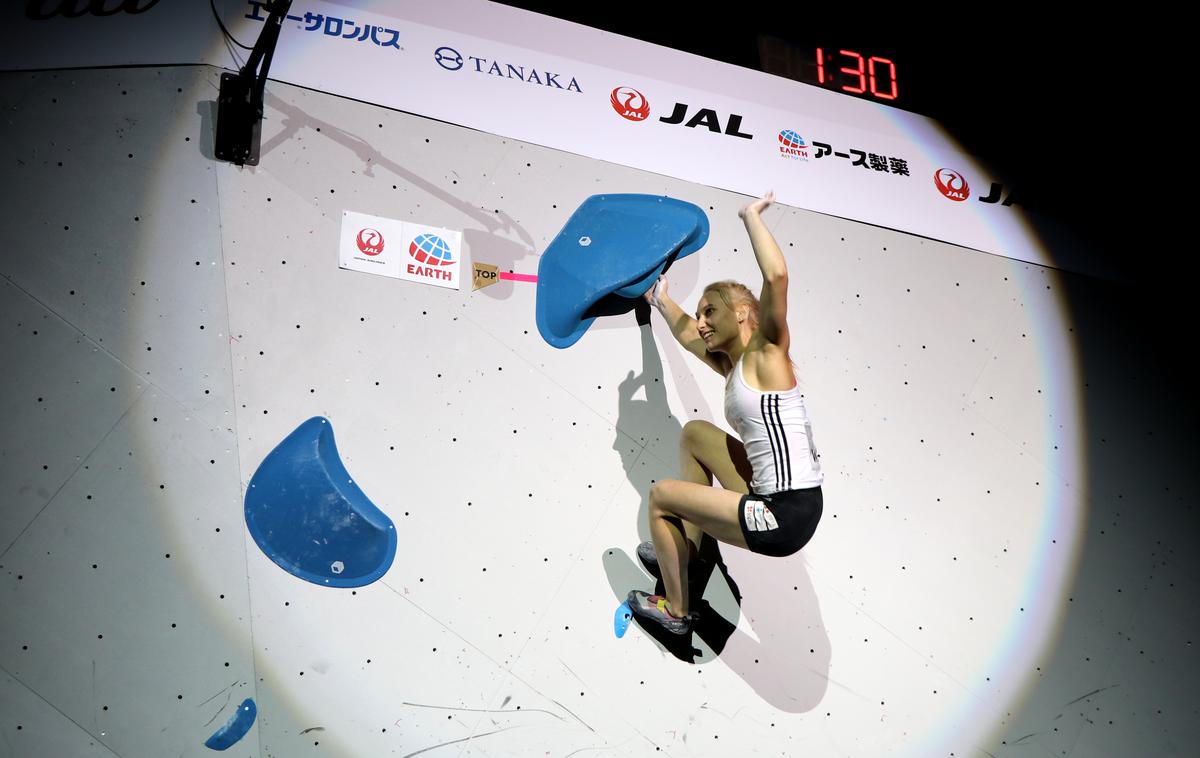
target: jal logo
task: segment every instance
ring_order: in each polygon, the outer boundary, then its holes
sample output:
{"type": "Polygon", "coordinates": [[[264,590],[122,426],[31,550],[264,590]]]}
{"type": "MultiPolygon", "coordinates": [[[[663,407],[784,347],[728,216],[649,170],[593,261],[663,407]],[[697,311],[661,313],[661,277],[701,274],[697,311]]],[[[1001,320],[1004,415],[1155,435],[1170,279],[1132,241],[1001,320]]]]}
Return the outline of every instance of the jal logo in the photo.
{"type": "Polygon", "coordinates": [[[58,16],[66,18],[76,18],[86,15],[99,17],[112,16],[122,12],[132,15],[143,13],[154,7],[160,0],[30,0],[26,5],[25,16],[31,20],[45,20],[58,16]]]}
{"type": "Polygon", "coordinates": [[[942,168],[935,171],[934,180],[939,191],[947,198],[959,202],[967,200],[970,195],[970,188],[964,176],[959,172],[950,169],[942,168]]]}
{"type": "Polygon", "coordinates": [[[748,139],[753,139],[753,135],[741,132],[742,115],[732,114],[726,119],[723,129],[717,113],[711,109],[699,109],[688,118],[689,104],[676,102],[674,110],[669,116],[659,118],[662,123],[673,124],[682,124],[689,128],[703,127],[712,132],[748,139]]]}
{"type": "Polygon", "coordinates": [[[809,147],[801,135],[795,131],[785,129],[779,133],[778,138],[780,153],[780,157],[807,162],[809,158],[808,151],[809,147]]]}
{"type": "Polygon", "coordinates": [[[378,230],[367,228],[363,228],[358,234],[356,240],[357,247],[363,253],[369,256],[376,256],[382,253],[384,248],[384,239],[382,234],[378,230]]]}
{"type": "Polygon", "coordinates": [[[650,110],[648,101],[641,92],[630,87],[621,86],[614,89],[611,94],[610,101],[613,108],[617,113],[628,120],[640,122],[648,118],[650,110]]]}
{"type": "Polygon", "coordinates": [[[450,46],[441,46],[434,51],[435,62],[446,71],[456,71],[473,67],[475,72],[512,80],[580,93],[582,92],[577,80],[572,76],[566,84],[567,75],[526,65],[477,57],[469,55],[465,56],[450,46]]]}

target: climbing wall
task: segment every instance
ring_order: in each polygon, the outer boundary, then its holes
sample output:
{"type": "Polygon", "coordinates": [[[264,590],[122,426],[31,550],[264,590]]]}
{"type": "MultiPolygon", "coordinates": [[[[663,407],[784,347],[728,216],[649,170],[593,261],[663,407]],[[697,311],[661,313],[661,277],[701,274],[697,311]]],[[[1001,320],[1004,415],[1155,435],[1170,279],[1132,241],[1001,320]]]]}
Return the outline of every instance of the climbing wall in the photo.
{"type": "Polygon", "coordinates": [[[1195,560],[1185,540],[1195,521],[1195,399],[1164,369],[1123,287],[779,205],[763,216],[789,261],[792,348],[826,474],[824,519],[810,545],[790,559],[767,559],[728,547],[703,593],[704,633],[667,640],[633,625],[618,638],[613,616],[628,591],[654,585],[632,554],[643,538],[649,485],[676,475],[680,430],[692,418],[722,424],[722,380],[679,348],[657,315],[645,326],[631,313],[601,318],[569,349],[551,348],[534,326],[536,284],[508,281],[477,291],[428,286],[338,268],[343,211],[460,231],[465,260],[536,275],[540,256],[578,205],[596,193],[673,196],[704,209],[712,229],[706,247],[670,268],[670,294],[690,311],[707,282],[733,277],[756,288],[760,277],[736,211],[748,198],[285,85],[268,85],[260,166],[237,168],[212,158],[218,70],[195,67],[3,74],[1,78],[0,349],[6,368],[0,402],[8,424],[0,456],[0,755],[156,756],[209,754],[204,744],[249,698],[258,713],[231,756],[532,755],[1067,755],[1179,754],[1199,736],[1187,689],[1196,672],[1195,560]],[[377,582],[340,589],[302,580],[271,560],[247,531],[243,505],[255,470],[287,435],[313,416],[332,426],[345,472],[395,528],[395,560],[377,582]]]}

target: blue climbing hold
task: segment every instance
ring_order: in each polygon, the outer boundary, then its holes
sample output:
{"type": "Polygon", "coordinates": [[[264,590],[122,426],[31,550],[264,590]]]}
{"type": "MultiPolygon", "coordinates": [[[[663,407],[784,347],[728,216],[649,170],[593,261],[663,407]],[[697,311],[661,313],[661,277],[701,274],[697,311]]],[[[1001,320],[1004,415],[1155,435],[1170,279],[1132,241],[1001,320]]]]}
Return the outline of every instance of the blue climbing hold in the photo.
{"type": "Polygon", "coordinates": [[[268,557],[287,572],[318,585],[343,588],[364,586],[381,577],[393,563],[398,540],[393,522],[369,500],[350,477],[339,457],[330,421],[322,417],[312,417],[300,425],[263,460],[251,480],[245,497],[245,516],[250,535],[268,557]]]}
{"type": "Polygon", "coordinates": [[[627,630],[633,615],[631,610],[627,602],[622,602],[618,607],[615,613],[614,620],[614,630],[617,638],[622,638],[627,630]]]}
{"type": "Polygon", "coordinates": [[[701,248],[708,239],[709,225],[705,213],[696,205],[668,197],[628,194],[591,196],[578,208],[540,258],[536,300],[536,324],[542,336],[551,345],[563,349],[575,343],[597,317],[628,312],[672,262],[701,248]]]}
{"type": "Polygon", "coordinates": [[[251,699],[246,699],[224,725],[219,729],[204,743],[206,747],[215,750],[222,751],[227,749],[239,741],[249,732],[255,721],[257,712],[255,702],[251,699]]]}

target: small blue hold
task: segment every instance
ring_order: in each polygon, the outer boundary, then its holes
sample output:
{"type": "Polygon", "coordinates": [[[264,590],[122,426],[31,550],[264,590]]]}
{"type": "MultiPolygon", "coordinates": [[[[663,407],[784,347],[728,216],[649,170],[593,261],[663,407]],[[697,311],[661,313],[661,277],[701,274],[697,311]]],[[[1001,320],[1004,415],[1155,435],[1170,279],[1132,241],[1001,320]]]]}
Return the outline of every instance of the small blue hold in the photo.
{"type": "Polygon", "coordinates": [[[227,749],[242,739],[249,731],[255,722],[257,711],[255,703],[252,699],[245,699],[232,717],[205,742],[205,746],[213,750],[222,751],[227,749]]]}
{"type": "Polygon", "coordinates": [[[614,618],[614,630],[617,638],[622,638],[626,632],[630,623],[633,614],[627,602],[622,602],[617,609],[614,618]]]}

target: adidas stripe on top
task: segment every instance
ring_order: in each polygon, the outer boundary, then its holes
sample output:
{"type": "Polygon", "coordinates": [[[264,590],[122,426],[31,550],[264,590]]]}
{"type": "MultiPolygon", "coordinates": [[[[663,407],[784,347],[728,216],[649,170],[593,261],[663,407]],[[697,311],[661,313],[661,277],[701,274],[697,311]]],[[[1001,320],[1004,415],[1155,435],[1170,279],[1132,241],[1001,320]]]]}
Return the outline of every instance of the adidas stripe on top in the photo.
{"type": "Polygon", "coordinates": [[[753,470],[752,490],[760,494],[771,494],[782,491],[815,487],[823,483],[819,454],[813,441],[812,429],[798,386],[784,392],[765,392],[750,387],[744,380],[742,362],[740,358],[727,380],[725,399],[725,418],[742,440],[753,470]]]}

